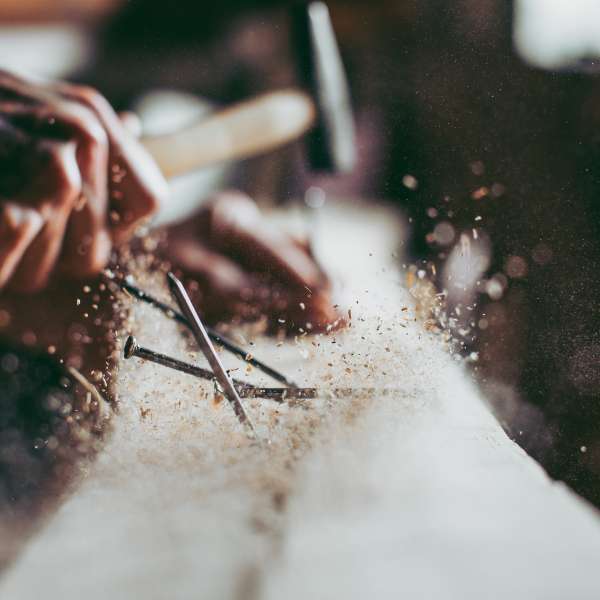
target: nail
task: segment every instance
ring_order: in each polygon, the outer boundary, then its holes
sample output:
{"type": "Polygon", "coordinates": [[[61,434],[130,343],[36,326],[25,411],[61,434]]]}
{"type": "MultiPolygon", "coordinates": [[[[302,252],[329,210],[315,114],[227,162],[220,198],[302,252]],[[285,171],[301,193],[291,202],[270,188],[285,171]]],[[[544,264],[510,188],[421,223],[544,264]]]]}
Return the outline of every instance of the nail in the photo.
{"type": "Polygon", "coordinates": [[[185,372],[206,380],[215,380],[214,374],[209,371],[183,362],[168,356],[138,345],[136,340],[133,336],[129,336],[125,344],[124,351],[124,355],[126,359],[136,357],[183,372],[185,372]]]}
{"type": "MultiPolygon", "coordinates": [[[[279,372],[253,356],[249,353],[218,333],[212,328],[206,327],[209,336],[213,341],[249,364],[283,384],[289,387],[297,387],[295,383],[279,372]]],[[[181,324],[189,328],[190,326],[186,318],[180,313],[124,279],[118,282],[121,288],[132,295],[139,300],[145,302],[161,311],[181,324]]]]}
{"type": "Polygon", "coordinates": [[[210,366],[225,396],[242,426],[246,429],[248,436],[252,439],[258,439],[254,426],[242,403],[237,391],[229,375],[225,369],[187,292],[181,281],[172,273],[167,273],[167,282],[171,292],[189,325],[191,333],[210,366]]]}
{"type": "MultiPolygon", "coordinates": [[[[124,358],[129,359],[135,357],[145,360],[206,380],[215,381],[216,377],[211,371],[190,364],[141,346],[137,342],[135,337],[129,336],[126,341],[124,348],[124,358]]],[[[237,385],[246,386],[244,382],[234,380],[237,385]]]]}
{"type": "MultiPolygon", "coordinates": [[[[215,381],[215,377],[213,373],[207,370],[141,346],[137,342],[133,336],[129,336],[126,341],[124,349],[124,355],[126,359],[136,357],[205,380],[215,381]]],[[[264,398],[280,403],[290,400],[297,400],[314,399],[319,394],[316,388],[257,387],[236,379],[232,379],[241,398],[264,398]]]]}

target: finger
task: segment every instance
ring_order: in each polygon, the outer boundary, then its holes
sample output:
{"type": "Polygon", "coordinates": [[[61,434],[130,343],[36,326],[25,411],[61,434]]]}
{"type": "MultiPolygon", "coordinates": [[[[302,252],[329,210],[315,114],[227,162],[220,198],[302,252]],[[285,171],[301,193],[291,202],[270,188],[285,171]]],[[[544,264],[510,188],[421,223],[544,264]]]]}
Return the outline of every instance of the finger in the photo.
{"type": "Polygon", "coordinates": [[[131,111],[122,111],[117,114],[123,126],[134,138],[139,139],[142,134],[142,124],[141,120],[138,115],[131,111]]]}
{"type": "Polygon", "coordinates": [[[198,276],[210,278],[217,288],[223,292],[232,293],[249,284],[249,278],[234,262],[223,256],[208,249],[196,240],[190,238],[186,239],[171,239],[169,246],[169,252],[170,256],[177,266],[187,272],[198,276]]]}
{"type": "Polygon", "coordinates": [[[265,222],[253,201],[243,194],[236,192],[227,192],[219,195],[214,201],[205,217],[206,224],[204,232],[212,246],[224,252],[244,266],[248,271],[267,273],[276,278],[281,283],[311,290],[315,290],[327,285],[327,279],[313,258],[298,244],[290,237],[265,222]]]}
{"type": "Polygon", "coordinates": [[[28,247],[43,226],[43,220],[41,216],[36,210],[23,207],[13,203],[5,203],[0,209],[0,289],[4,287],[13,274],[28,247]]]}
{"type": "Polygon", "coordinates": [[[75,86],[61,83],[55,85],[55,89],[69,98],[80,102],[95,113],[108,135],[110,146],[110,178],[109,182],[111,205],[120,217],[112,226],[113,237],[117,243],[129,237],[138,225],[154,213],[167,196],[168,186],[157,165],[133,135],[128,132],[104,97],[95,90],[84,86],[75,86]]]}
{"type": "Polygon", "coordinates": [[[0,101],[17,101],[20,103],[28,103],[37,102],[37,100],[31,92],[38,87],[12,73],[0,69],[0,101]]]}
{"type": "Polygon", "coordinates": [[[327,289],[309,293],[305,288],[300,289],[265,280],[243,271],[239,264],[224,256],[208,249],[181,226],[172,230],[169,245],[169,259],[197,284],[189,289],[194,301],[209,322],[216,322],[232,317],[247,321],[256,320],[262,316],[267,316],[272,330],[286,329],[292,331],[301,328],[306,331],[318,332],[324,330],[339,318],[327,289]]]}
{"type": "MultiPolygon", "coordinates": [[[[81,177],[82,193],[75,205],[68,222],[61,258],[61,270],[75,277],[83,277],[97,274],[108,262],[112,246],[111,239],[108,230],[108,176],[109,146],[108,139],[101,126],[87,130],[85,134],[78,136],[77,162],[81,177]]],[[[91,117],[96,120],[95,114],[91,117]]]]}
{"type": "MultiPolygon", "coordinates": [[[[59,256],[68,219],[74,204],[81,193],[81,180],[76,155],[76,147],[74,143],[54,144],[48,148],[49,163],[46,172],[42,174],[45,193],[48,194],[47,201],[41,204],[40,211],[45,223],[43,227],[24,255],[10,283],[10,287],[19,291],[30,292],[42,289],[47,283],[59,256]]],[[[31,184],[35,194],[39,193],[40,181],[31,184]]]]}
{"type": "Polygon", "coordinates": [[[107,219],[108,201],[108,167],[109,143],[107,135],[95,114],[90,110],[75,102],[56,99],[52,102],[48,102],[34,106],[16,105],[12,106],[0,105],[13,120],[22,124],[26,120],[42,134],[55,139],[75,139],[77,144],[77,161],[82,180],[82,194],[69,221],[61,262],[65,271],[74,276],[84,276],[96,273],[106,265],[111,248],[107,219]]]}
{"type": "MultiPolygon", "coordinates": [[[[140,223],[152,215],[167,195],[168,187],[160,171],[150,156],[136,139],[125,128],[106,100],[96,91],[85,86],[77,86],[59,82],[47,83],[43,86],[34,86],[17,78],[11,78],[10,87],[24,97],[28,96],[38,102],[35,106],[39,111],[47,110],[49,106],[56,105],[58,96],[67,101],[80,105],[80,109],[86,109],[94,114],[108,136],[110,145],[110,192],[111,206],[115,211],[115,218],[111,224],[111,234],[118,243],[129,237],[140,223]]],[[[48,123],[55,125],[50,113],[48,123]]]]}
{"type": "Polygon", "coordinates": [[[169,246],[169,256],[175,265],[184,272],[187,278],[193,279],[195,285],[190,290],[194,302],[200,309],[204,317],[211,321],[217,321],[244,311],[243,305],[250,301],[253,289],[253,283],[250,277],[237,265],[232,261],[224,256],[209,250],[195,238],[175,236],[171,240],[169,246]]]}
{"type": "Polygon", "coordinates": [[[103,213],[93,206],[91,202],[83,198],[84,206],[79,211],[74,210],[67,222],[63,247],[60,259],[60,267],[61,271],[75,278],[82,278],[97,274],[106,266],[109,260],[112,247],[111,237],[102,220],[103,213]]]}

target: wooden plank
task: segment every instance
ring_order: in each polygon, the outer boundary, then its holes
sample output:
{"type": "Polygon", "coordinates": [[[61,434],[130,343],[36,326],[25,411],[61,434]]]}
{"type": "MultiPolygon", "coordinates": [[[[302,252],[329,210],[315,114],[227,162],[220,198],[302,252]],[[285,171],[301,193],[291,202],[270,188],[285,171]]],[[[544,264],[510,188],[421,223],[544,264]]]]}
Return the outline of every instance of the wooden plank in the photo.
{"type": "MultiPolygon", "coordinates": [[[[321,220],[318,250],[328,266],[348,283],[340,293],[352,307],[352,325],[346,332],[320,338],[302,337],[277,347],[272,340],[257,339],[253,351],[302,383],[329,386],[377,385],[396,389],[393,394],[344,400],[318,399],[305,411],[252,400],[247,405],[262,434],[272,439],[269,448],[250,447],[227,403],[213,404],[211,386],[152,365],[124,362],[118,379],[122,404],[112,437],[86,479],[0,582],[0,597],[13,598],[190,598],[363,598],[368,596],[422,598],[600,598],[600,579],[596,565],[600,550],[600,528],[596,513],[563,486],[549,481],[539,467],[505,436],[462,366],[414,321],[414,305],[392,263],[399,225],[386,211],[365,210],[345,205],[328,211],[321,220]]],[[[196,357],[173,323],[161,318],[148,306],[135,305],[131,327],[142,343],[185,359],[196,357]]],[[[254,371],[247,377],[266,382],[254,371]]]]}

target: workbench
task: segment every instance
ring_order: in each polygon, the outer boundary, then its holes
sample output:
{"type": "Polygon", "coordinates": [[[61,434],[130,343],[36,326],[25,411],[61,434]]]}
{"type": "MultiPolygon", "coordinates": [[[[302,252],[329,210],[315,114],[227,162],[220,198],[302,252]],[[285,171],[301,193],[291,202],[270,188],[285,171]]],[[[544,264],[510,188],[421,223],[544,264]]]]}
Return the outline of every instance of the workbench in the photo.
{"type": "MultiPolygon", "coordinates": [[[[448,351],[441,336],[426,331],[415,315],[415,301],[406,288],[397,251],[401,219],[386,209],[365,208],[349,202],[320,210],[316,234],[316,251],[340,286],[341,302],[351,327],[319,337],[306,335],[282,341],[243,334],[252,352],[304,385],[320,385],[326,393],[302,406],[286,406],[259,399],[244,401],[262,437],[271,441],[259,447],[248,442],[228,405],[216,398],[211,384],[135,359],[121,362],[117,382],[120,406],[104,448],[75,492],[63,503],[0,580],[0,598],[27,600],[36,598],[91,599],[305,598],[516,599],[600,599],[600,523],[597,512],[560,483],[554,482],[502,431],[462,361],[448,351]],[[376,386],[384,392],[343,399],[328,396],[327,388],[376,386]]],[[[178,326],[150,307],[128,299],[131,315],[127,328],[145,345],[187,360],[203,361],[178,326]]],[[[235,359],[223,356],[235,376],[271,383],[235,359]]]]}

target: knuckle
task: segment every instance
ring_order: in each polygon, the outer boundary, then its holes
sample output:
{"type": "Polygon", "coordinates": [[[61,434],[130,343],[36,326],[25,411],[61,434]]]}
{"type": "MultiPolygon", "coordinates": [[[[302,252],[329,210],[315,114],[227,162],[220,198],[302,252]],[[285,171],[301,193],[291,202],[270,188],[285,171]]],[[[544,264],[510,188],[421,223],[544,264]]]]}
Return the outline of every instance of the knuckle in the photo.
{"type": "Polygon", "coordinates": [[[80,132],[82,141],[90,146],[94,149],[101,150],[107,150],[109,145],[108,134],[95,117],[82,121],[80,128],[80,132]]]}
{"type": "Polygon", "coordinates": [[[111,110],[108,102],[102,94],[94,88],[86,85],[76,85],[71,88],[71,95],[84,105],[90,108],[95,112],[99,114],[104,114],[107,110],[111,110]]]}
{"type": "Polygon", "coordinates": [[[78,141],[93,149],[107,150],[109,145],[108,135],[98,118],[90,109],[83,105],[72,102],[70,102],[68,108],[78,141]]]}
{"type": "Polygon", "coordinates": [[[2,207],[1,212],[1,219],[4,226],[3,228],[9,233],[13,234],[17,232],[19,228],[20,221],[17,207],[12,205],[7,205],[2,207]]]}
{"type": "Polygon", "coordinates": [[[0,209],[0,222],[2,225],[3,236],[10,238],[17,242],[24,238],[28,237],[41,227],[42,217],[37,211],[30,208],[23,208],[15,204],[7,204],[0,209]]]}
{"type": "Polygon", "coordinates": [[[211,219],[220,220],[224,214],[226,215],[230,209],[230,204],[228,201],[228,197],[223,193],[218,193],[211,199],[206,208],[206,213],[209,215],[211,219]]]}
{"type": "Polygon", "coordinates": [[[103,97],[98,90],[90,86],[84,85],[75,85],[71,87],[71,91],[73,95],[86,104],[94,106],[99,102],[103,100],[103,97]]]}
{"type": "Polygon", "coordinates": [[[74,197],[78,195],[81,189],[81,177],[75,161],[68,156],[68,152],[73,152],[67,145],[60,147],[54,147],[48,150],[49,160],[50,179],[54,184],[54,200],[61,206],[72,203],[74,197]]]}
{"type": "Polygon", "coordinates": [[[213,227],[236,227],[245,226],[255,222],[260,219],[260,212],[255,202],[248,196],[242,192],[234,191],[225,191],[217,194],[212,203],[211,208],[212,223],[213,227]]]}

